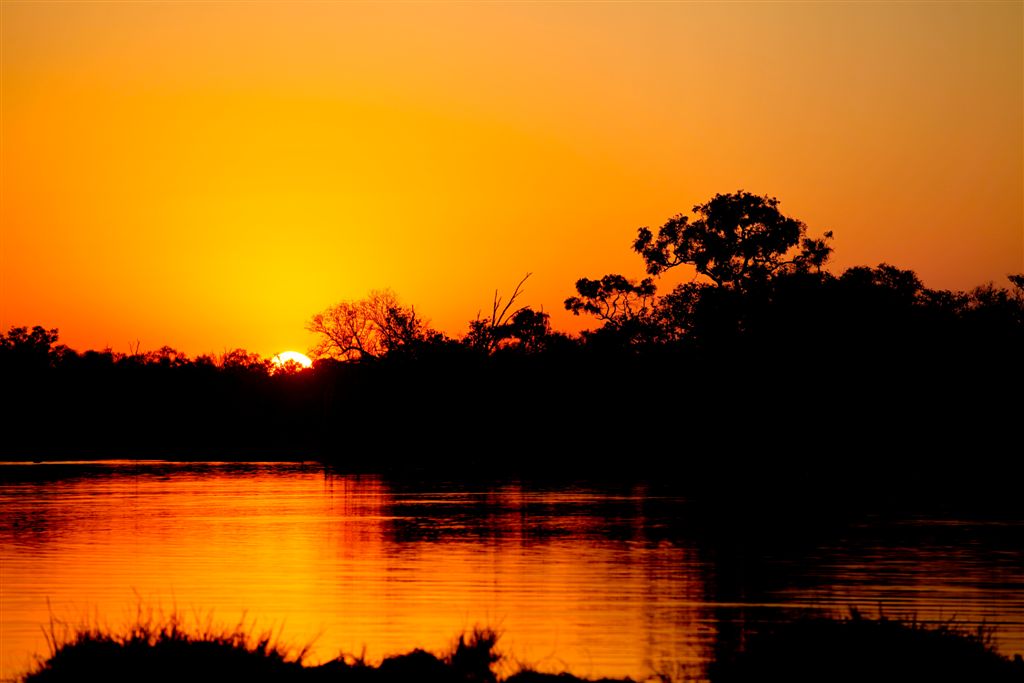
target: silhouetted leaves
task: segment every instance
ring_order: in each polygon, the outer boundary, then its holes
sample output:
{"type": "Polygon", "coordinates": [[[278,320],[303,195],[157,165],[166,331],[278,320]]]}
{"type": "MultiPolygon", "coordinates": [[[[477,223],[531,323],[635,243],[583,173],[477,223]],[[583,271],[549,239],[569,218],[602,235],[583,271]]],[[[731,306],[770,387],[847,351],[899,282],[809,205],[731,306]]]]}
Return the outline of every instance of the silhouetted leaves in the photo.
{"type": "Polygon", "coordinates": [[[656,287],[651,278],[646,278],[638,283],[617,274],[609,274],[598,280],[582,278],[576,282],[576,288],[579,295],[565,300],[565,308],[578,316],[581,312],[590,313],[609,325],[618,328],[649,318],[652,312],[656,287]]]}
{"type": "Polygon", "coordinates": [[[833,235],[827,231],[822,239],[806,238],[806,226],[800,221],[783,215],[778,209],[778,200],[772,197],[755,195],[741,190],[733,194],[718,194],[706,203],[694,207],[695,221],[680,213],[668,221],[654,234],[648,227],[640,228],[632,248],[645,259],[648,274],[658,275],[679,265],[688,264],[720,286],[743,288],[762,283],[779,273],[821,269],[832,251],[827,242],[833,235]]]}
{"type": "Polygon", "coordinates": [[[59,354],[65,352],[66,348],[57,346],[58,332],[56,328],[48,330],[38,325],[30,329],[26,327],[11,327],[5,336],[0,337],[0,361],[5,365],[27,367],[44,367],[50,364],[52,354],[59,354]]]}

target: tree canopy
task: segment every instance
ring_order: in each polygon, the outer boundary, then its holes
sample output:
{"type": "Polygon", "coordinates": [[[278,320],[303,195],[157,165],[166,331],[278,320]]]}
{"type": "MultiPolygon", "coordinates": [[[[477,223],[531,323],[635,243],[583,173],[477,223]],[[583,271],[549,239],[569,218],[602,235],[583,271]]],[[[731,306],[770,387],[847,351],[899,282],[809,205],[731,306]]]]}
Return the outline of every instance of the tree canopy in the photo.
{"type": "Polygon", "coordinates": [[[730,194],[717,194],[707,202],[693,207],[694,218],[680,214],[671,218],[654,233],[647,227],[639,228],[632,247],[643,259],[649,277],[636,281],[614,273],[595,280],[582,277],[575,285],[578,295],[565,300],[566,309],[577,315],[588,312],[604,322],[602,331],[635,343],[675,341],[715,329],[714,337],[749,329],[753,310],[771,298],[770,285],[786,275],[819,274],[832,250],[828,243],[833,233],[827,232],[820,238],[808,238],[805,224],[780,212],[776,198],[740,191],[730,194]],[[666,295],[658,296],[654,278],[684,263],[692,266],[704,278],[682,284],[666,295]]]}
{"type": "Polygon", "coordinates": [[[680,213],[670,219],[654,233],[647,227],[640,228],[632,247],[644,259],[648,274],[659,275],[670,268],[689,263],[701,274],[711,279],[718,286],[740,288],[756,283],[761,283],[782,272],[820,270],[833,250],[827,243],[833,235],[827,231],[822,238],[807,238],[805,223],[780,213],[777,198],[757,195],[742,190],[731,194],[717,194],[707,202],[693,207],[694,220],[680,213]]]}
{"type": "Polygon", "coordinates": [[[336,360],[376,359],[396,350],[410,347],[429,338],[433,333],[412,307],[402,306],[394,292],[387,290],[371,291],[367,298],[356,301],[343,301],[316,314],[307,325],[307,330],[319,335],[319,342],[310,350],[313,358],[332,358],[336,360]]]}

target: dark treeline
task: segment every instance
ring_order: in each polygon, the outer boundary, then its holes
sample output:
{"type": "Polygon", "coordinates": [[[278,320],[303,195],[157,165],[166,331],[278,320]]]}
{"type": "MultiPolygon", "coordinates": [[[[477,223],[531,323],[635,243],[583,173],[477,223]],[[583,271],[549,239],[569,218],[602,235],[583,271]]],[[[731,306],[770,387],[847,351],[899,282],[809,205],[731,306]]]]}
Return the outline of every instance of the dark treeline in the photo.
{"type": "Polygon", "coordinates": [[[633,244],[650,277],[637,281],[615,274],[579,281],[565,308],[595,318],[599,327],[574,337],[552,330],[547,314],[519,304],[523,283],[505,299],[496,295],[489,315],[478,315],[461,338],[438,333],[390,292],[375,292],[363,301],[340,303],[312,317],[308,328],[319,336],[314,368],[279,367],[243,350],[191,359],[169,348],[147,353],[76,352],[60,344],[56,330],[12,328],[1,341],[0,368],[12,404],[1,448],[6,457],[319,458],[350,470],[443,471],[484,470],[685,472],[702,481],[746,480],[756,487],[768,477],[798,485],[836,481],[870,492],[881,481],[913,479],[938,492],[945,485],[992,487],[1010,481],[1019,448],[1024,356],[1024,275],[1010,275],[1006,286],[986,284],[965,293],[930,289],[911,271],[885,264],[828,272],[831,234],[811,238],[802,222],[782,215],[775,199],[742,192],[718,196],[654,230],[641,227],[633,244]],[[662,294],[657,290],[663,274],[679,265],[694,273],[692,280],[662,294]]]}

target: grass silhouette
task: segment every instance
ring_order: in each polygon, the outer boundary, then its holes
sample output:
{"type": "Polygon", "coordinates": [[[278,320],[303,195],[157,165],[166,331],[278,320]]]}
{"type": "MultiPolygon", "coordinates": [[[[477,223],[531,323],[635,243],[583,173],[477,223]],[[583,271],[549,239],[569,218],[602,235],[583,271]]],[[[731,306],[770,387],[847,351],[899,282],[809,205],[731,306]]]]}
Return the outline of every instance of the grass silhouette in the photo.
{"type": "Polygon", "coordinates": [[[109,682],[198,683],[226,681],[262,682],[327,681],[350,683],[387,683],[412,680],[427,683],[498,683],[493,667],[502,659],[496,648],[499,636],[496,630],[478,627],[458,637],[449,653],[439,656],[418,648],[402,655],[387,657],[378,666],[368,663],[364,656],[344,655],[320,665],[305,664],[312,643],[298,649],[284,644],[273,630],[258,630],[244,619],[231,627],[216,626],[211,618],[190,620],[178,612],[166,613],[139,608],[133,622],[119,630],[92,623],[71,624],[52,617],[45,631],[50,655],[22,678],[25,683],[47,683],[84,680],[109,682]]]}
{"type": "Polygon", "coordinates": [[[304,670],[303,661],[310,647],[297,649],[284,645],[273,631],[258,631],[243,618],[232,627],[215,626],[211,616],[192,624],[179,612],[164,613],[139,607],[133,622],[123,629],[112,629],[96,623],[70,624],[51,617],[46,633],[50,655],[23,679],[28,682],[80,680],[115,681],[200,681],[227,680],[286,681],[297,680],[304,670]]]}
{"type": "MultiPolygon", "coordinates": [[[[418,648],[371,665],[363,656],[344,655],[320,665],[305,664],[310,647],[295,648],[284,645],[273,631],[258,631],[243,620],[231,628],[215,627],[210,619],[190,627],[178,612],[166,615],[140,610],[134,623],[119,631],[94,625],[73,626],[51,619],[47,635],[51,654],[23,677],[24,683],[62,683],[66,681],[201,683],[216,681],[374,683],[584,683],[571,673],[545,673],[523,668],[501,680],[494,668],[503,658],[496,646],[500,635],[493,629],[478,627],[458,637],[448,653],[437,655],[418,648]]],[[[845,619],[809,614],[752,634],[742,651],[729,661],[711,663],[707,674],[711,683],[742,683],[758,681],[819,682],[904,681],[1004,683],[1024,681],[1024,661],[1002,657],[993,646],[993,630],[984,626],[973,629],[951,622],[935,625],[911,619],[870,618],[853,609],[845,619]]],[[[669,677],[659,674],[660,683],[669,683],[669,677]]],[[[600,683],[626,683],[603,678],[600,683]]]]}

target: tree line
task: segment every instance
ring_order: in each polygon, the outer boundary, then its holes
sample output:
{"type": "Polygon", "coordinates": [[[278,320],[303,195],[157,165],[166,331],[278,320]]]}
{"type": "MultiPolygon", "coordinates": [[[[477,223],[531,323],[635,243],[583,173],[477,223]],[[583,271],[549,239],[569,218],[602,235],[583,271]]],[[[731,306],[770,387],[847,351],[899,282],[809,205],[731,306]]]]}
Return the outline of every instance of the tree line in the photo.
{"type": "Polygon", "coordinates": [[[312,371],[278,365],[245,350],[189,358],[169,347],[150,352],[74,351],[59,343],[57,330],[12,328],[0,340],[0,367],[18,401],[4,453],[56,452],[79,447],[98,453],[162,448],[170,453],[262,452],[284,456],[289,449],[356,466],[430,467],[439,463],[423,459],[424,443],[443,444],[453,462],[534,461],[548,468],[559,462],[575,467],[600,451],[627,454],[631,464],[683,458],[694,467],[740,459],[754,471],[780,461],[764,454],[780,450],[793,463],[821,463],[823,448],[860,449],[860,459],[919,463],[937,448],[996,448],[1019,418],[1024,360],[1024,275],[1010,274],[1007,285],[986,284],[965,292],[927,288],[913,271],[882,263],[829,272],[833,233],[812,236],[803,222],[782,213],[777,199],[741,191],[716,196],[656,228],[639,227],[631,244],[647,272],[640,280],[617,274],[580,278],[563,304],[572,314],[593,318],[595,328],[573,336],[552,329],[549,315],[522,303],[529,274],[505,297],[495,292],[488,311],[479,313],[458,337],[433,329],[421,313],[388,290],[332,306],[310,318],[308,329],[317,335],[312,371]],[[663,292],[666,273],[683,271],[689,278],[663,292]]]}
{"type": "MultiPolygon", "coordinates": [[[[413,306],[403,304],[392,290],[373,291],[363,300],[341,302],[313,315],[306,328],[319,338],[309,357],[319,361],[370,363],[392,358],[463,352],[490,355],[505,352],[533,354],[586,346],[637,352],[659,346],[692,351],[746,343],[761,345],[800,340],[847,346],[853,338],[862,350],[877,351],[911,338],[931,346],[941,337],[1014,347],[1024,339],[1024,274],[1008,274],[1009,288],[990,283],[965,292],[926,288],[915,272],[887,264],[851,267],[837,276],[824,269],[832,253],[833,232],[809,238],[805,223],[781,213],[777,199],[738,190],[693,207],[693,217],[677,214],[655,231],[640,227],[631,248],[641,257],[648,276],[639,280],[612,273],[595,279],[581,278],[575,283],[576,294],[564,300],[566,311],[595,318],[598,327],[573,337],[552,329],[549,314],[520,303],[529,273],[505,300],[496,291],[489,316],[478,314],[461,336],[453,337],[432,328],[413,306]],[[664,294],[658,294],[658,281],[668,270],[688,266],[694,277],[664,294]]],[[[169,346],[146,352],[87,351],[80,354],[58,342],[58,329],[12,327],[0,340],[0,357],[5,367],[77,364],[176,367],[190,365],[260,372],[299,371],[299,366],[278,367],[268,359],[242,349],[190,358],[169,346]]]]}
{"type": "Polygon", "coordinates": [[[929,355],[937,347],[987,346],[988,352],[1018,348],[1024,339],[1024,274],[1008,274],[1009,288],[989,283],[964,292],[926,288],[915,272],[887,264],[851,267],[837,276],[824,269],[832,253],[832,231],[810,238],[805,224],[780,212],[777,199],[741,191],[717,196],[693,209],[694,218],[679,213],[655,231],[642,226],[632,245],[650,276],[637,281],[616,273],[576,281],[576,294],[565,299],[565,308],[576,315],[592,315],[599,327],[574,337],[552,330],[548,314],[517,304],[525,278],[504,303],[496,292],[490,316],[477,316],[463,337],[454,339],[430,328],[414,308],[402,305],[392,291],[374,292],[365,300],[339,303],[314,316],[307,328],[321,339],[311,352],[314,358],[346,362],[375,361],[391,356],[412,356],[459,349],[487,354],[516,352],[531,354],[585,347],[632,353],[659,350],[720,352],[741,347],[784,354],[811,353],[814,343],[824,352],[856,348],[858,353],[882,357],[898,347],[914,344],[918,353],[929,355]],[[694,277],[664,294],[658,294],[658,281],[667,271],[688,266],[694,277]]]}

